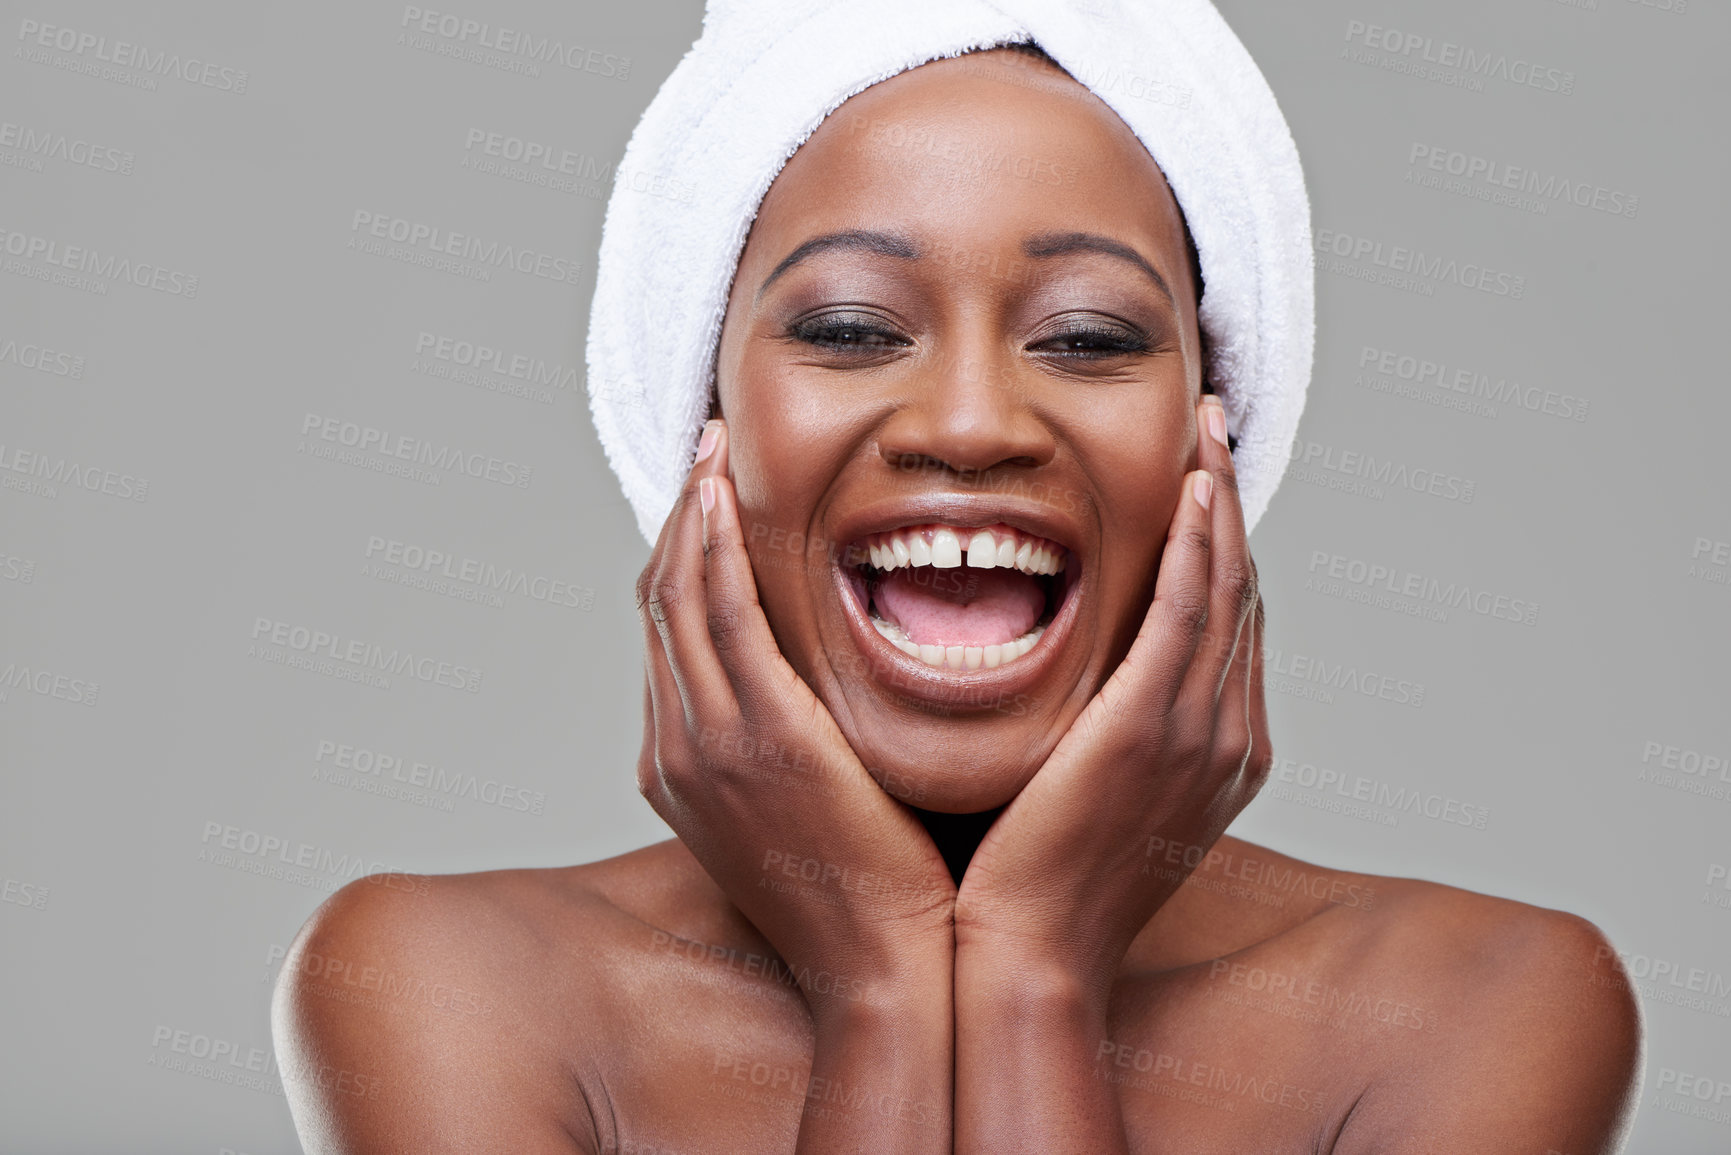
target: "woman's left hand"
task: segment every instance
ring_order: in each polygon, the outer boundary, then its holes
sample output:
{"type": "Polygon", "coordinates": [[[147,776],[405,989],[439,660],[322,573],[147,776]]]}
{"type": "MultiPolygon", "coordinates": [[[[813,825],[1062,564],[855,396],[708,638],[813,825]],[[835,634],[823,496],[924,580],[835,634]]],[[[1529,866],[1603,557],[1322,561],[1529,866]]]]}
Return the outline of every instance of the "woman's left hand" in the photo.
{"type": "Polygon", "coordinates": [[[1272,764],[1261,673],[1261,605],[1221,409],[1212,397],[1198,405],[1199,471],[1186,477],[1162,553],[1153,603],[1128,654],[1027,785],[999,817],[978,848],[959,888],[956,912],[958,996],[965,972],[1053,978],[1103,1016],[1113,979],[1132,941],[1256,793],[1272,764]]]}

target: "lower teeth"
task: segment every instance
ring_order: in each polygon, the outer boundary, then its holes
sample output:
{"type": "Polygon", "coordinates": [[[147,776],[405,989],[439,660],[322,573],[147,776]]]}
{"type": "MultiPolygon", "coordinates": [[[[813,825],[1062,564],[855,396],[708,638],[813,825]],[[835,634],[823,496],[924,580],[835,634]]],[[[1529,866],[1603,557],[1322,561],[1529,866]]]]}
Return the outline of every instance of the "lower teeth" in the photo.
{"type": "Polygon", "coordinates": [[[985,646],[919,644],[911,641],[900,626],[884,621],[874,613],[869,617],[873,625],[883,637],[902,651],[932,667],[961,670],[990,669],[1017,659],[1027,653],[1043,634],[1047,624],[1038,624],[1027,633],[1010,642],[985,646]]]}

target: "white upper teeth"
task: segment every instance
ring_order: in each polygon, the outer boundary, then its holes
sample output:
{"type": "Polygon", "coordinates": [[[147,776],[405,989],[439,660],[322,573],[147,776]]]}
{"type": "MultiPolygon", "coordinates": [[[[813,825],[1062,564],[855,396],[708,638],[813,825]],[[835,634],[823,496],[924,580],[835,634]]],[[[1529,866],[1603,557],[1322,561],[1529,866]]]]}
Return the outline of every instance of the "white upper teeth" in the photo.
{"type": "Polygon", "coordinates": [[[943,526],[929,526],[891,531],[868,540],[867,549],[871,564],[879,570],[913,567],[955,568],[965,564],[971,568],[1013,568],[1030,575],[1050,575],[1064,570],[1067,550],[1055,543],[1007,529],[959,529],[943,526]]]}

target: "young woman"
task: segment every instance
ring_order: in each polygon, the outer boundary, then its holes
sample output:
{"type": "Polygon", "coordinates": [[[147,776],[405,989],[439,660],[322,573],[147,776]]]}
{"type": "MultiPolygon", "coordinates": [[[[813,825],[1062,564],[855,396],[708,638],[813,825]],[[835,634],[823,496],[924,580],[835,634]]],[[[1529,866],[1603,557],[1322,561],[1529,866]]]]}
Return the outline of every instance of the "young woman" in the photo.
{"type": "Polygon", "coordinates": [[[294,945],[273,1013],[285,1066],[322,1075],[289,1085],[297,1125],[309,1152],[1090,1152],[1587,1153],[1617,1151],[1636,1099],[1639,1014],[1605,939],[1583,919],[1435,884],[1328,870],[1223,835],[1271,767],[1261,668],[1262,614],[1224,411],[1205,380],[1196,253],[1168,181],[1133,131],[1084,85],[1024,50],[996,49],[925,63],[865,88],[824,120],[773,179],[740,255],[716,349],[714,415],[639,584],[648,668],[639,786],[679,838],[589,866],[434,877],[428,892],[355,883],[322,906],[294,945]],[[1043,159],[1067,175],[1061,194],[1013,166],[961,166],[907,139],[963,138],[980,154],[1043,159]],[[332,991],[370,972],[374,997],[356,1003],[332,991]]]}

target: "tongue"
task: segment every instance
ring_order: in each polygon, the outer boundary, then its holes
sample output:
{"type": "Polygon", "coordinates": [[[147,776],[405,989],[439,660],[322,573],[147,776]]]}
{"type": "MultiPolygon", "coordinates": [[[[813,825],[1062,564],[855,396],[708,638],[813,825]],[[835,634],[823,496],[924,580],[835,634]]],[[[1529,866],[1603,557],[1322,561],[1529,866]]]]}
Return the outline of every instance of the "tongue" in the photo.
{"type": "Polygon", "coordinates": [[[893,570],[882,578],[874,593],[874,603],[882,619],[900,626],[910,641],[917,644],[980,646],[1000,644],[1019,638],[1035,625],[1045,605],[1045,593],[1038,579],[1006,567],[994,569],[914,567],[893,570]]]}

